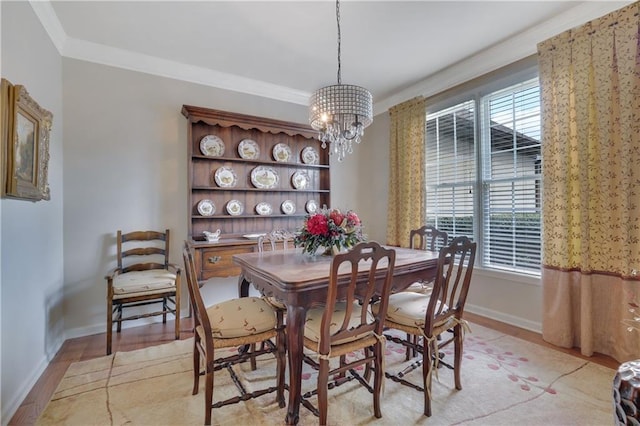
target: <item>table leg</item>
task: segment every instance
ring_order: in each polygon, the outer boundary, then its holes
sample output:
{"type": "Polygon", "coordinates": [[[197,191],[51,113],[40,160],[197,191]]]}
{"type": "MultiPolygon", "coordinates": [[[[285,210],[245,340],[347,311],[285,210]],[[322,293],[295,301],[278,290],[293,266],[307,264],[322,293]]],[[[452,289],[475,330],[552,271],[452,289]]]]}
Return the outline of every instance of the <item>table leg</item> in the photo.
{"type": "Polygon", "coordinates": [[[286,424],[291,425],[297,424],[299,420],[299,411],[301,400],[301,383],[304,343],[304,328],[306,316],[306,308],[297,306],[288,305],[287,310],[286,328],[287,330],[287,345],[289,365],[289,402],[287,407],[286,424]]]}

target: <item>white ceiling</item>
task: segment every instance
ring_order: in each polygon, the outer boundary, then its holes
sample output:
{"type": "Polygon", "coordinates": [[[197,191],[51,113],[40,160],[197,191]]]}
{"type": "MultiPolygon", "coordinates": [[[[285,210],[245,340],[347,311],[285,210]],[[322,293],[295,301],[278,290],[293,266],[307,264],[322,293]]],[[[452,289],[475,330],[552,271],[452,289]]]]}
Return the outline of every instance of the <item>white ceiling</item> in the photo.
{"type": "MultiPolygon", "coordinates": [[[[334,1],[139,1],[30,1],[42,23],[63,56],[116,66],[302,104],[306,104],[309,95],[318,88],[336,83],[337,61],[337,33],[334,1]]],[[[414,95],[430,77],[447,68],[452,69],[485,53],[478,70],[535,53],[536,42],[630,3],[626,1],[581,2],[575,1],[364,1],[342,0],[341,5],[342,51],[342,82],[364,86],[372,92],[377,110],[414,95]]],[[[465,74],[467,66],[459,69],[465,74]]]]}

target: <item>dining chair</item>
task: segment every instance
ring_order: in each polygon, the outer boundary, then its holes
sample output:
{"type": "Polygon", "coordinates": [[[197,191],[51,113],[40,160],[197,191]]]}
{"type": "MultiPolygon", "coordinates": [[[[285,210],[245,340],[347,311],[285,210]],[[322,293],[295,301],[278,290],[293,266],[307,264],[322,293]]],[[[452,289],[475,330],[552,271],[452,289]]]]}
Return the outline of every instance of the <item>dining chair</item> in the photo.
{"type": "Polygon", "coordinates": [[[375,418],[382,418],[380,395],[384,378],[383,361],[385,346],[383,328],[390,292],[395,261],[395,251],[381,246],[375,242],[361,242],[345,253],[341,253],[334,256],[331,263],[329,280],[325,305],[308,310],[304,333],[304,346],[316,359],[308,356],[303,359],[319,372],[316,389],[303,395],[302,404],[318,416],[320,425],[327,425],[328,397],[328,388],[337,386],[355,378],[373,394],[373,405],[375,418]],[[365,365],[365,379],[356,372],[355,367],[365,365]],[[345,354],[362,351],[361,357],[347,359],[345,354]],[[373,363],[374,379],[372,388],[368,382],[371,372],[371,363],[373,363]],[[338,367],[331,368],[330,359],[339,357],[338,367]],[[318,408],[314,407],[309,398],[317,394],[318,408]],[[329,385],[329,377],[338,375],[337,379],[329,385]],[[378,306],[375,315],[370,307],[374,304],[378,306]]]}
{"type": "MultiPolygon", "coordinates": [[[[426,225],[410,231],[409,248],[424,250],[437,251],[448,244],[448,233],[444,231],[439,230],[435,227],[430,225],[426,225]]],[[[421,281],[411,284],[405,291],[413,291],[421,293],[430,293],[431,289],[432,280],[430,281],[421,281]]]]}
{"type": "Polygon", "coordinates": [[[180,279],[181,271],[179,267],[169,262],[170,246],[170,232],[167,228],[164,232],[150,231],[136,231],[125,233],[118,229],[116,237],[116,246],[117,266],[105,276],[107,283],[107,333],[106,352],[108,356],[112,351],[112,343],[113,323],[117,323],[117,333],[121,332],[122,322],[130,320],[162,315],[165,324],[168,312],[175,316],[175,339],[180,339],[180,279]],[[162,305],[151,312],[143,312],[139,310],[125,316],[125,309],[136,308],[147,305],[162,305]]]}
{"type": "MultiPolygon", "coordinates": [[[[285,406],[284,394],[285,386],[284,376],[285,368],[285,344],[284,327],[278,318],[273,308],[264,300],[258,297],[246,297],[229,300],[205,307],[198,284],[194,257],[190,245],[185,241],[183,252],[187,283],[194,316],[193,382],[193,395],[198,394],[201,365],[201,359],[204,363],[205,387],[205,425],[211,425],[212,409],[258,397],[276,391],[276,400],[280,408],[285,406]],[[232,366],[272,352],[276,359],[276,382],[274,386],[247,392],[232,366]],[[214,372],[225,368],[229,373],[239,392],[237,396],[213,403],[214,381],[214,372]],[[255,347],[255,343],[264,343],[258,351],[247,351],[238,349],[238,354],[216,358],[215,351],[225,348],[244,348],[246,344],[255,347]],[[270,341],[275,337],[275,345],[270,341]]],[[[256,364],[252,361],[252,370],[256,364]]]]}
{"type": "MultiPolygon", "coordinates": [[[[290,248],[295,248],[294,243],[295,233],[282,229],[275,229],[270,232],[258,238],[257,245],[258,252],[281,250],[286,250],[290,248]]],[[[286,305],[272,296],[264,295],[265,300],[277,310],[279,314],[284,315],[287,309],[286,305]]]]}
{"type": "Polygon", "coordinates": [[[466,323],[463,317],[465,304],[471,280],[475,260],[476,244],[463,235],[452,240],[450,244],[440,250],[437,267],[437,273],[431,294],[408,292],[402,292],[391,295],[385,322],[386,329],[394,329],[423,338],[418,341],[398,338],[389,333],[385,334],[388,339],[406,346],[422,355],[421,360],[415,362],[397,374],[386,373],[386,377],[424,393],[424,414],[431,417],[431,381],[433,372],[441,363],[454,370],[455,389],[462,389],[460,375],[464,334],[466,323]],[[439,351],[450,343],[454,343],[454,363],[451,367],[440,360],[439,351]],[[407,374],[422,366],[422,386],[407,380],[407,374]],[[442,340],[437,340],[437,336],[442,336],[442,340]]]}
{"type": "MultiPolygon", "coordinates": [[[[437,251],[448,244],[448,233],[444,231],[439,230],[435,227],[431,225],[426,225],[410,231],[409,248],[422,250],[437,251]]],[[[430,294],[433,286],[433,279],[428,280],[421,280],[413,283],[403,291],[417,292],[424,294],[430,294]]],[[[407,361],[418,354],[407,346],[405,357],[407,361]]],[[[417,344],[420,337],[407,334],[407,340],[413,340],[414,344],[417,344]]]]}

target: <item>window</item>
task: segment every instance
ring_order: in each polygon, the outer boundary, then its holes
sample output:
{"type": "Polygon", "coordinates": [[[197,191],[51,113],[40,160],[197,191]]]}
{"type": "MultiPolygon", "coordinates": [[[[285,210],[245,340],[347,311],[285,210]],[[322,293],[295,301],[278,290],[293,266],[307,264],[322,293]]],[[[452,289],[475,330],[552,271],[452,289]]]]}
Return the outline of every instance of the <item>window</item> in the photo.
{"type": "Polygon", "coordinates": [[[541,259],[541,163],[539,86],[537,78],[507,88],[483,94],[481,90],[474,96],[451,107],[427,113],[426,142],[426,167],[427,223],[448,232],[452,236],[464,235],[471,236],[479,243],[479,257],[483,267],[519,272],[539,274],[541,259]]]}

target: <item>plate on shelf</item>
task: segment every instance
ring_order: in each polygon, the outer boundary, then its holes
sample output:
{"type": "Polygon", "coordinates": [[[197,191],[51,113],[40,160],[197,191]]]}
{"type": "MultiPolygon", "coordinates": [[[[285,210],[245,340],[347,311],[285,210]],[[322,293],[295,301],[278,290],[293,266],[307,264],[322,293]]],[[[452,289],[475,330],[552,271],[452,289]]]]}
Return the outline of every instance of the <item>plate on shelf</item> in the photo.
{"type": "Polygon", "coordinates": [[[220,167],[215,171],[214,179],[217,185],[221,187],[235,187],[237,183],[237,176],[235,172],[232,168],[228,167],[220,167]]]}
{"type": "Polygon", "coordinates": [[[296,208],[295,203],[291,200],[285,200],[281,205],[281,209],[284,214],[289,215],[294,214],[296,210],[296,208]]]}
{"type": "Polygon", "coordinates": [[[253,234],[247,234],[241,235],[245,238],[250,239],[257,239],[261,237],[262,236],[267,235],[264,233],[257,233],[253,234]]]}
{"type": "Polygon", "coordinates": [[[303,149],[301,153],[301,158],[304,164],[316,165],[319,164],[319,155],[318,153],[314,147],[308,146],[303,149]]]}
{"type": "Polygon", "coordinates": [[[273,147],[272,152],[273,157],[275,161],[282,162],[289,162],[292,157],[292,152],[289,146],[283,143],[278,143],[273,147]]]}
{"type": "Polygon", "coordinates": [[[215,205],[212,201],[208,199],[205,199],[198,202],[197,206],[197,210],[200,215],[205,216],[210,216],[214,214],[215,212],[215,205]]]}
{"type": "Polygon", "coordinates": [[[271,215],[273,212],[272,206],[268,203],[265,202],[261,202],[256,205],[255,209],[258,215],[271,215]]]}
{"type": "Polygon", "coordinates": [[[248,139],[243,139],[238,146],[238,152],[241,158],[245,159],[254,160],[258,159],[260,152],[259,146],[254,140],[248,139]]]}
{"type": "Polygon", "coordinates": [[[313,200],[308,200],[305,205],[305,208],[308,213],[312,214],[316,212],[318,208],[318,205],[316,201],[312,199],[313,200]]]}
{"type": "Polygon", "coordinates": [[[244,210],[244,207],[242,203],[238,200],[233,199],[235,200],[230,200],[226,205],[226,209],[229,214],[233,216],[237,216],[242,214],[244,210]]]}
{"type": "Polygon", "coordinates": [[[218,157],[222,156],[225,150],[225,146],[223,140],[219,137],[215,135],[206,135],[201,139],[200,144],[200,149],[203,155],[207,156],[218,157]]]}
{"type": "Polygon", "coordinates": [[[268,189],[276,187],[279,181],[279,177],[277,173],[273,168],[265,166],[258,166],[253,169],[251,173],[251,181],[253,185],[257,188],[264,189],[268,189]]]}
{"type": "Polygon", "coordinates": [[[292,184],[295,189],[305,189],[309,187],[310,181],[309,175],[304,171],[296,171],[292,176],[291,180],[292,184]]]}

